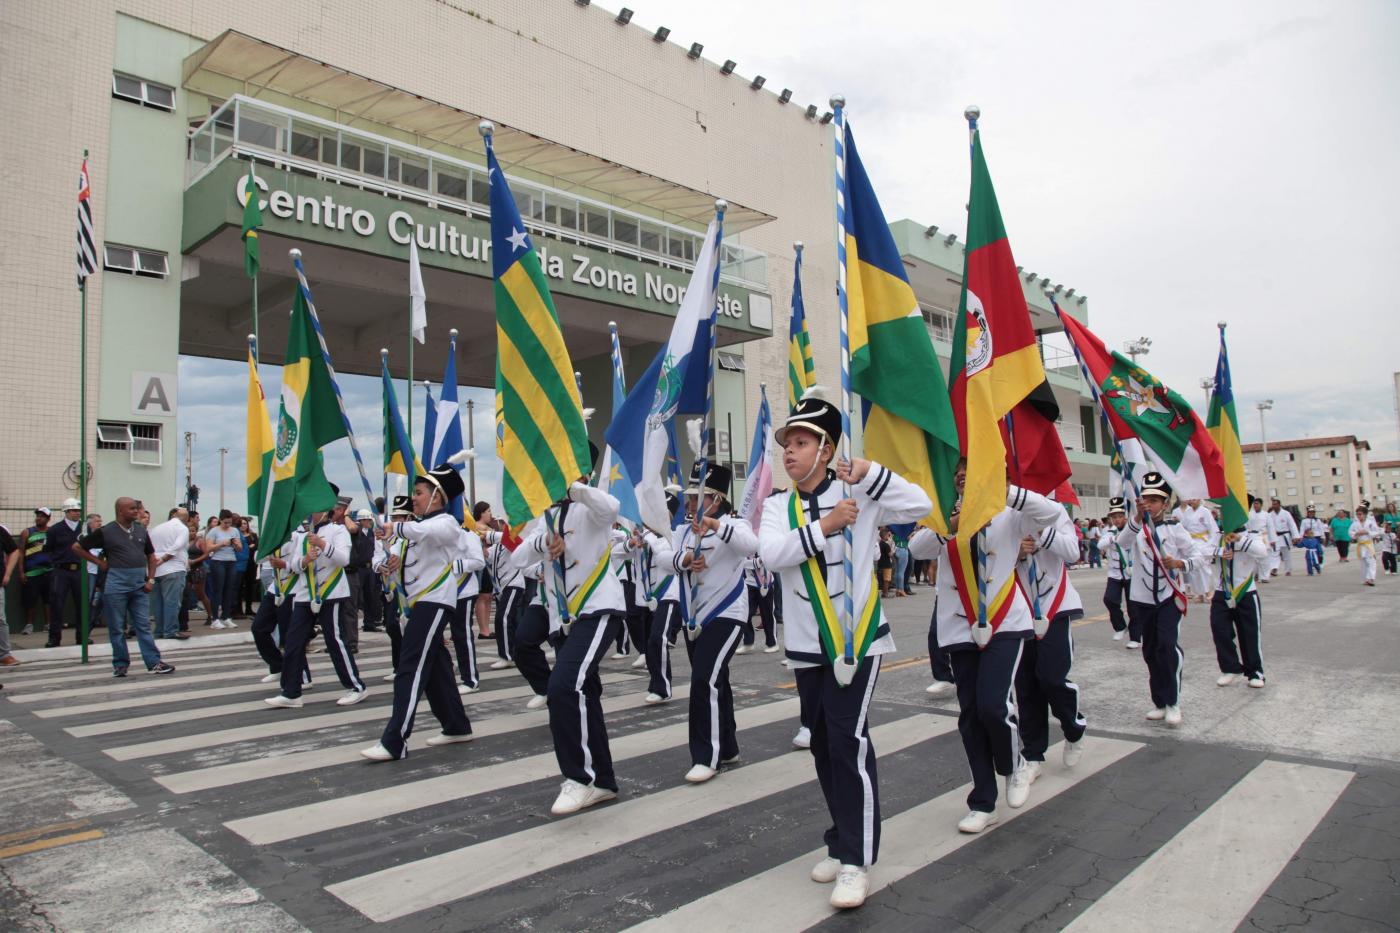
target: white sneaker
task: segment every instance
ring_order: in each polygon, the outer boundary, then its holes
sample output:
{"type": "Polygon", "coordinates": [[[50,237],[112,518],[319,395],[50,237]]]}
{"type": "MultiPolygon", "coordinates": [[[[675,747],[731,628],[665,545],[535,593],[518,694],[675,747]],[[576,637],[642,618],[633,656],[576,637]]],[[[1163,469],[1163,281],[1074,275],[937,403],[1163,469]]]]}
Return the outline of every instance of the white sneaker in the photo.
{"type": "Polygon", "coordinates": [[[1256,677],[1248,680],[1248,687],[1259,689],[1265,687],[1265,680],[1261,677],[1256,677]]]}
{"type": "Polygon", "coordinates": [[[1182,720],[1182,715],[1179,706],[1174,705],[1166,707],[1165,714],[1165,720],[1167,726],[1174,727],[1180,727],[1182,720]]]}
{"type": "Polygon", "coordinates": [[[366,698],[369,693],[368,688],[357,691],[351,690],[335,702],[341,706],[351,706],[357,704],[366,698]]]}
{"type": "Polygon", "coordinates": [[[1034,784],[1041,774],[1043,769],[1043,763],[1038,761],[1026,761],[1025,766],[1028,773],[1029,780],[1028,784],[1034,784]]]}
{"type": "Polygon", "coordinates": [[[389,674],[385,675],[382,679],[383,682],[393,682],[396,676],[393,672],[389,674]]]}
{"type": "Polygon", "coordinates": [[[1076,766],[1082,758],[1083,752],[1083,740],[1081,736],[1081,740],[1075,742],[1065,741],[1062,753],[1063,763],[1066,768],[1072,768],[1076,766]]]}
{"type": "Polygon", "coordinates": [[[839,875],[842,867],[839,860],[828,856],[819,861],[811,870],[810,877],[812,881],[823,884],[835,881],[839,875]]]}
{"type": "Polygon", "coordinates": [[[26,624],[20,634],[28,636],[34,634],[33,624],[26,624]]]}
{"type": "Polygon", "coordinates": [[[1115,631],[1112,637],[1114,641],[1121,641],[1125,637],[1126,631],[1115,631]]]}
{"type": "Polygon", "coordinates": [[[428,738],[425,744],[433,747],[470,742],[474,739],[474,734],[455,734],[439,733],[438,735],[428,738]]]}
{"type": "Polygon", "coordinates": [[[811,732],[808,727],[802,726],[793,737],[792,742],[793,747],[797,749],[809,749],[811,745],[811,732]]]}
{"type": "Polygon", "coordinates": [[[773,645],[771,646],[766,646],[762,651],[769,654],[776,653],[781,650],[779,645],[773,645]]]}
{"type": "Polygon", "coordinates": [[[1165,708],[1155,708],[1147,713],[1145,718],[1149,721],[1161,721],[1165,718],[1166,714],[1165,708]]]}
{"type": "Polygon", "coordinates": [[[303,701],[299,698],[291,698],[280,694],[263,700],[270,707],[285,708],[303,708],[303,701]]]}
{"type": "Polygon", "coordinates": [[[547,705],[548,699],[546,695],[535,695],[527,702],[526,706],[527,710],[537,710],[547,705]]]}
{"type": "Polygon", "coordinates": [[[209,627],[216,629],[224,629],[223,621],[220,619],[216,619],[211,621],[209,627]]]}
{"type": "Polygon", "coordinates": [[[749,653],[753,650],[752,646],[745,645],[741,645],[734,652],[735,655],[744,655],[749,653]]]}
{"type": "Polygon", "coordinates": [[[843,864],[830,899],[831,906],[838,909],[853,909],[861,906],[865,901],[869,885],[868,874],[863,867],[843,864]]]}
{"type": "Polygon", "coordinates": [[[556,815],[564,815],[573,813],[600,802],[617,798],[616,792],[581,783],[567,778],[561,785],[560,793],[551,807],[551,814],[556,815]]]}
{"type": "Polygon", "coordinates": [[[479,686],[473,686],[465,684],[460,684],[458,687],[459,695],[466,695],[479,692],[479,686]]]}
{"type": "Polygon", "coordinates": [[[639,656],[630,664],[631,668],[635,669],[644,667],[646,664],[646,657],[644,654],[639,656]]]}
{"type": "Polygon", "coordinates": [[[263,683],[272,683],[280,681],[280,674],[269,673],[262,678],[260,682],[263,683]]]}
{"type": "Polygon", "coordinates": [[[628,656],[623,652],[619,651],[612,654],[611,657],[612,660],[619,660],[624,659],[628,656]]]}
{"type": "Polygon", "coordinates": [[[935,681],[924,689],[928,696],[935,699],[946,697],[953,695],[955,691],[955,685],[951,683],[943,681],[935,681]]]}
{"type": "Polygon", "coordinates": [[[987,812],[972,810],[957,823],[957,831],[968,834],[975,834],[980,833],[989,826],[997,822],[999,818],[995,812],[987,812]]]}
{"type": "Polygon", "coordinates": [[[503,659],[499,659],[488,666],[492,670],[503,670],[514,666],[513,662],[503,659]]]}
{"type": "Polygon", "coordinates": [[[658,694],[648,692],[643,699],[646,704],[653,705],[668,703],[670,698],[662,696],[658,694]]]}
{"type": "Polygon", "coordinates": [[[1006,797],[1008,806],[1014,809],[1020,808],[1027,802],[1031,784],[1030,769],[1024,764],[1006,778],[1006,797]]]}
{"type": "Polygon", "coordinates": [[[1126,643],[1125,648],[1131,650],[1140,648],[1141,643],[1137,641],[1130,640],[1126,643]]]}
{"type": "Polygon", "coordinates": [[[710,780],[718,774],[717,770],[701,764],[696,764],[685,774],[684,779],[690,783],[703,783],[710,780]]]}
{"type": "Polygon", "coordinates": [[[1224,673],[1217,678],[1217,686],[1222,687],[1230,686],[1235,680],[1237,675],[1230,673],[1224,673]]]}
{"type": "Polygon", "coordinates": [[[377,762],[385,762],[394,760],[394,756],[379,742],[375,746],[362,750],[361,755],[366,759],[377,762]]]}

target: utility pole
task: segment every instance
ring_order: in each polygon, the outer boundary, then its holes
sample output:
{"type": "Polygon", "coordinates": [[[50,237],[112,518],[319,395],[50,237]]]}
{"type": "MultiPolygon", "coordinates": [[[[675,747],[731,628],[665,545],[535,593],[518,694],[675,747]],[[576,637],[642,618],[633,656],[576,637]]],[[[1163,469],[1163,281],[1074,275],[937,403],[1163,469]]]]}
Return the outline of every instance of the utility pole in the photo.
{"type": "Polygon", "coordinates": [[[1214,378],[1201,378],[1199,384],[1205,393],[1205,410],[1208,414],[1211,404],[1212,392],[1214,388],[1214,378]]]}
{"type": "Polygon", "coordinates": [[[1133,364],[1136,365],[1138,356],[1149,354],[1152,343],[1152,338],[1144,336],[1130,340],[1125,343],[1125,350],[1132,360],[1133,364]]]}
{"type": "Polygon", "coordinates": [[[1264,486],[1260,498],[1269,499],[1272,494],[1269,489],[1270,471],[1264,413],[1273,407],[1273,399],[1266,399],[1256,404],[1259,414],[1261,426],[1261,442],[1264,470],[1264,486]]]}
{"type": "Polygon", "coordinates": [[[470,502],[468,506],[468,511],[473,510],[477,501],[475,479],[474,416],[474,400],[469,398],[467,402],[468,424],[468,449],[473,455],[468,461],[468,481],[470,502]]]}
{"type": "Polygon", "coordinates": [[[221,512],[226,505],[224,501],[225,497],[225,456],[229,452],[229,448],[225,447],[221,447],[217,449],[220,456],[220,468],[219,472],[220,478],[220,485],[219,508],[221,512]]]}
{"type": "Polygon", "coordinates": [[[194,510],[194,503],[190,501],[190,493],[193,483],[192,478],[193,444],[197,434],[188,430],[184,434],[185,446],[185,491],[186,505],[190,510],[194,510]]]}

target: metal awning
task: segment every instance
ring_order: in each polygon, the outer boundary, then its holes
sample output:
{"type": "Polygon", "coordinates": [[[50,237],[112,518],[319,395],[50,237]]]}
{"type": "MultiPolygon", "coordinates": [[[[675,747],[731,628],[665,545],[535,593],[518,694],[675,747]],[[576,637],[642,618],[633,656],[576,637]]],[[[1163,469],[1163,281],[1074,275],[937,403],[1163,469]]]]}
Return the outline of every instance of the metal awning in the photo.
{"type": "MultiPolygon", "coordinates": [[[[484,145],[476,127],[482,118],[495,122],[494,145],[498,158],[514,172],[523,169],[546,177],[554,187],[568,191],[589,192],[619,206],[664,213],[668,219],[704,227],[713,215],[715,199],[724,194],[698,191],[514,128],[490,115],[470,113],[308,57],[230,29],[184,59],[183,82],[187,89],[223,99],[237,92],[255,98],[264,93],[282,95],[332,109],[348,128],[360,123],[388,126],[418,136],[421,145],[441,144],[485,157],[484,145]]],[[[731,201],[725,217],[726,231],[738,232],[774,220],[773,216],[731,201]]]]}

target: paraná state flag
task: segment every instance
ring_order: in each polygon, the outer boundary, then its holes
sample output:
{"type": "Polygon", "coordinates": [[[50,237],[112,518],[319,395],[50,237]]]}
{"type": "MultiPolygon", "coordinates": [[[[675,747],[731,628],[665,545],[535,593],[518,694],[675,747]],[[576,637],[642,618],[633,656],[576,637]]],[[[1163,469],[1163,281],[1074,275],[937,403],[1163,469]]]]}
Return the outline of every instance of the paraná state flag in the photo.
{"type": "Polygon", "coordinates": [[[260,268],[258,232],[262,224],[262,217],[259,194],[259,190],[254,182],[255,176],[253,164],[250,162],[246,185],[247,197],[244,206],[241,235],[244,245],[244,255],[245,273],[250,278],[257,278],[260,268]]]}
{"type": "Polygon", "coordinates": [[[311,320],[304,287],[298,287],[294,294],[276,430],[271,484],[262,518],[257,560],[273,553],[287,541],[296,525],[311,513],[333,509],[337,497],[324,473],[319,449],[348,435],[337,400],[335,386],[311,320]]]}
{"type": "Polygon", "coordinates": [[[1227,490],[1224,496],[1213,498],[1221,510],[1220,526],[1223,531],[1230,532],[1245,525],[1248,517],[1247,484],[1227,351],[1224,325],[1220,326],[1220,347],[1212,397],[1206,421],[1207,429],[1220,451],[1227,490]]]}
{"type": "Polygon", "coordinates": [[[799,247],[795,256],[788,353],[788,409],[794,410],[805,392],[816,383],[815,372],[801,286],[802,251],[799,247]]]}
{"type": "Polygon", "coordinates": [[[981,145],[980,132],[973,131],[967,239],[962,286],[951,354],[949,385],[963,455],[968,459],[958,533],[966,535],[980,529],[1006,506],[1007,449],[1003,441],[1001,421],[1046,380],[1031,319],[981,145]]]}
{"type": "Polygon", "coordinates": [[[249,378],[247,393],[247,434],[246,457],[247,507],[249,515],[260,517],[266,505],[266,496],[275,447],[273,431],[253,352],[250,346],[248,354],[249,378]]]}
{"type": "Polygon", "coordinates": [[[930,498],[934,507],[923,523],[940,533],[947,533],[947,520],[956,500],[954,476],[958,454],[958,437],[943,376],[922,313],[906,275],[902,259],[856,149],[849,122],[844,135],[846,250],[851,389],[863,398],[864,454],[921,488],[930,498]]]}
{"type": "Polygon", "coordinates": [[[1139,484],[1145,471],[1160,471],[1180,498],[1221,498],[1228,490],[1220,449],[1189,403],[1127,357],[1107,349],[1100,339],[1074,318],[1060,310],[1060,318],[1079,355],[1088,380],[1096,387],[1104,414],[1121,451],[1129,477],[1139,484]]]}
{"type": "Polygon", "coordinates": [[[503,464],[502,501],[510,525],[519,526],[538,516],[566,493],[570,485],[593,470],[580,396],[545,275],[487,135],[497,346],[496,385],[502,416],[499,443],[503,464]]]}

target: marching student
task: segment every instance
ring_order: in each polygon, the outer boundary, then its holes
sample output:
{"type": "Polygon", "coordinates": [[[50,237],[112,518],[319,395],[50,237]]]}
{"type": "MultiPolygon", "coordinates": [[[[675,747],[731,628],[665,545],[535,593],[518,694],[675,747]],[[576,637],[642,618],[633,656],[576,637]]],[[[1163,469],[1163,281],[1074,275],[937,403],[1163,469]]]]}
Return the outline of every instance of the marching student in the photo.
{"type": "Polygon", "coordinates": [[[481,537],[461,526],[459,530],[459,543],[452,569],[457,580],[457,608],[449,623],[449,627],[461,680],[458,690],[462,695],[478,692],[480,681],[472,623],[475,617],[475,603],[480,592],[480,572],[485,566],[481,537]]]}
{"type": "Polygon", "coordinates": [[[1285,569],[1285,576],[1291,576],[1292,560],[1291,549],[1301,533],[1291,513],[1283,509],[1279,499],[1273,498],[1268,512],[1271,531],[1274,539],[1274,557],[1270,574],[1276,576],[1280,565],[1285,569]]]}
{"type": "MultiPolygon", "coordinates": [[[[550,811],[554,815],[568,814],[616,797],[617,789],[601,702],[602,687],[598,669],[607,647],[617,636],[626,609],[622,586],[611,564],[611,533],[621,506],[615,497],[588,484],[587,475],[573,482],[564,498],[550,507],[510,557],[518,568],[542,561],[541,598],[548,613],[550,634],[562,634],[547,687],[550,726],[559,767],[565,779],[550,811]]],[[[590,443],[593,464],[597,462],[597,449],[590,443]]]]}
{"type": "Polygon", "coordinates": [[[736,654],[747,653],[755,648],[756,634],[752,620],[756,612],[763,626],[765,642],[764,653],[775,653],[780,650],[777,642],[773,606],[773,576],[764,565],[760,557],[754,556],[745,562],[745,574],[748,602],[748,616],[743,626],[743,638],[741,646],[736,650],[736,654]]]}
{"type": "MultiPolygon", "coordinates": [[[[532,689],[534,694],[526,704],[526,710],[537,710],[545,707],[548,701],[548,692],[551,669],[543,648],[547,642],[556,648],[564,640],[561,632],[551,632],[550,613],[544,602],[541,581],[544,569],[542,561],[536,561],[523,568],[513,567],[524,587],[513,595],[519,607],[516,611],[517,620],[512,620],[513,633],[509,636],[519,662],[504,666],[515,666],[532,689]]],[[[531,537],[537,519],[521,530],[525,537],[531,537]]],[[[510,552],[506,551],[506,559],[510,560],[510,552]]]]}
{"type": "Polygon", "coordinates": [[[1133,570],[1129,598],[1140,617],[1143,631],[1142,654],[1149,671],[1149,692],[1154,707],[1145,715],[1148,721],[1165,721],[1169,727],[1181,725],[1180,695],[1184,656],[1178,640],[1180,622],[1185,612],[1184,598],[1177,585],[1174,571],[1193,572],[1204,558],[1194,539],[1176,522],[1167,518],[1167,508],[1172,492],[1170,485],[1160,473],[1150,472],[1143,477],[1135,514],[1116,536],[1116,543],[1132,554],[1133,570]],[[1144,512],[1152,520],[1157,534],[1141,523],[1144,512]]]}
{"type": "MultiPolygon", "coordinates": [[[[1200,499],[1189,499],[1179,504],[1172,515],[1198,544],[1201,549],[1213,549],[1219,544],[1220,530],[1212,512],[1205,507],[1200,499]]],[[[1187,596],[1195,598],[1198,602],[1205,603],[1212,588],[1212,566],[1204,561],[1202,567],[1185,578],[1187,596]]]]}
{"type": "Polygon", "coordinates": [[[1386,526],[1381,526],[1379,541],[1382,571],[1388,575],[1396,575],[1396,554],[1397,534],[1386,526]]]}
{"type": "Polygon", "coordinates": [[[1262,688],[1265,684],[1262,656],[1262,605],[1257,588],[1257,580],[1265,571],[1269,555],[1268,546],[1262,537],[1242,527],[1224,536],[1211,553],[1220,563],[1220,583],[1211,603],[1210,624],[1221,674],[1216,686],[1228,687],[1242,674],[1251,688],[1262,688]]]}
{"type": "MultiPolygon", "coordinates": [[[[930,664],[933,681],[925,690],[931,699],[940,699],[956,695],[956,689],[949,654],[938,642],[938,599],[935,591],[934,603],[930,619],[927,640],[930,664]]],[[[916,529],[910,536],[910,541],[922,532],[932,534],[928,529],[916,529]]],[[[930,572],[936,572],[936,565],[930,572]]]]}
{"type": "Polygon", "coordinates": [[[392,553],[383,566],[391,573],[398,573],[407,616],[403,624],[399,662],[395,667],[393,710],[378,744],[361,751],[363,757],[376,762],[404,759],[408,755],[407,741],[412,732],[420,695],[426,694],[432,712],[442,726],[441,733],[426,740],[429,747],[471,741],[471,727],[454,682],[452,664],[441,634],[456,612],[458,584],[454,565],[462,548],[462,529],[446,506],[464,490],[464,481],[449,462],[415,478],[412,496],[413,509],[419,520],[397,522],[376,532],[391,547],[397,538],[406,542],[402,558],[392,553]]]}
{"type": "Polygon", "coordinates": [[[649,612],[644,595],[640,589],[640,568],[641,538],[638,532],[627,529],[619,524],[612,533],[612,549],[614,569],[623,587],[626,608],[623,635],[618,642],[618,652],[613,655],[613,659],[622,659],[635,646],[638,655],[631,666],[637,668],[645,665],[646,635],[649,612]]]}
{"type": "Polygon", "coordinates": [[[1307,551],[1308,575],[1313,575],[1314,569],[1320,576],[1325,558],[1325,548],[1328,525],[1316,516],[1316,506],[1310,502],[1307,507],[1305,517],[1300,524],[1300,532],[1303,538],[1303,545],[1307,551]],[[1315,544],[1308,544],[1308,537],[1310,533],[1316,540],[1315,544]]]}
{"type": "MultiPolygon", "coordinates": [[[[269,673],[262,678],[263,683],[280,683],[284,662],[283,646],[287,644],[287,630],[291,620],[293,601],[290,594],[295,582],[294,575],[288,571],[288,562],[293,554],[290,540],[264,561],[272,571],[264,595],[260,600],[251,628],[255,646],[262,660],[268,665],[269,673]]],[[[303,653],[303,681],[307,686],[312,682],[303,653]]]]}
{"type": "Polygon", "coordinates": [[[350,557],[351,541],[343,522],[332,520],[333,511],[312,513],[308,523],[293,533],[287,548],[286,570],[294,577],[291,593],[293,605],[282,648],[283,662],[280,679],[281,693],[264,701],[272,707],[300,708],[307,648],[314,626],[319,626],[338,679],[347,692],[337,702],[339,706],[359,704],[369,693],[361,678],[354,657],[345,641],[341,617],[349,609],[350,583],[345,573],[350,557]]]}
{"type": "Polygon", "coordinates": [[[1377,572],[1377,545],[1382,532],[1376,520],[1370,515],[1368,503],[1362,502],[1350,524],[1349,534],[1351,542],[1355,544],[1362,571],[1362,581],[1364,585],[1374,586],[1377,572]]]}
{"type": "Polygon", "coordinates": [[[505,532],[488,528],[483,537],[489,573],[492,583],[496,608],[494,635],[499,656],[490,666],[490,670],[501,670],[514,666],[518,623],[527,600],[525,595],[527,580],[520,568],[515,567],[510,560],[511,552],[505,532]]]}
{"type": "MultiPolygon", "coordinates": [[[[1030,604],[1016,577],[1022,540],[1057,524],[1065,514],[1062,506],[1046,497],[1008,483],[1006,506],[987,524],[985,531],[959,536],[955,514],[949,539],[922,528],[910,541],[911,554],[919,559],[937,559],[938,642],[950,657],[959,703],[959,729],[973,778],[973,788],[967,799],[969,812],[957,825],[958,831],[975,835],[997,821],[997,775],[1005,776],[1007,805],[1017,809],[1027,802],[1033,774],[1022,755],[1019,719],[1012,693],[1027,641],[1035,636],[1030,604]],[[993,634],[980,650],[973,637],[973,627],[979,624],[978,600],[984,588],[989,600],[984,613],[993,634]],[[985,588],[979,580],[984,554],[986,571],[985,588]]],[[[967,463],[960,459],[954,479],[959,496],[964,491],[967,463]]],[[[1076,534],[1074,559],[1079,556],[1076,534]]]]}
{"type": "Polygon", "coordinates": [[[881,604],[873,570],[881,525],[914,522],[928,515],[932,505],[923,491],[879,464],[866,460],[842,461],[831,471],[842,434],[842,412],[812,387],[773,436],[783,449],[783,465],[794,487],[768,502],[763,512],[758,551],[765,565],[776,573],[784,590],[786,656],[795,675],[804,717],[810,728],[810,751],[833,825],[823,834],[828,854],[811,869],[810,878],[819,883],[836,882],[829,901],[837,909],[863,905],[869,885],[868,870],[878,859],[881,821],[875,751],[869,737],[868,711],[883,657],[895,648],[881,604]],[[843,631],[835,606],[843,603],[848,587],[852,598],[851,631],[865,633],[869,643],[852,672],[842,657],[830,658],[822,645],[833,629],[843,631]],[[844,580],[845,528],[850,528],[853,580],[844,580]]]}
{"type": "Polygon", "coordinates": [[[684,776],[689,783],[703,783],[718,775],[721,764],[737,759],[739,752],[728,666],[741,638],[748,611],[747,588],[744,575],[745,561],[756,553],[759,541],[748,521],[732,515],[730,503],[731,470],[710,463],[702,480],[700,461],[695,462],[686,491],[687,509],[695,518],[673,531],[675,545],[672,569],[679,575],[681,612],[691,643],[692,676],[689,703],[689,742],[692,766],[684,776]]]}
{"type": "Polygon", "coordinates": [[[1117,543],[1116,535],[1127,523],[1124,497],[1113,497],[1109,499],[1108,526],[1101,540],[1101,548],[1107,552],[1108,557],[1106,586],[1103,601],[1109,613],[1111,625],[1114,631],[1113,640],[1122,640],[1126,634],[1128,640],[1125,647],[1132,650],[1141,646],[1141,627],[1130,598],[1127,602],[1127,615],[1125,620],[1123,604],[1130,587],[1133,563],[1130,548],[1124,548],[1117,543]]]}
{"type": "MultiPolygon", "coordinates": [[[[381,577],[384,609],[381,617],[390,640],[391,652],[391,665],[396,672],[399,663],[403,636],[403,627],[406,622],[406,606],[403,594],[403,565],[408,544],[407,540],[396,536],[384,538],[376,536],[371,568],[381,577]],[[392,570],[388,561],[391,557],[396,559],[392,570]]],[[[389,522],[396,523],[410,520],[412,516],[411,498],[402,494],[393,496],[389,522]]],[[[393,682],[395,675],[392,671],[382,679],[387,682],[393,682]]]]}
{"type": "MultiPolygon", "coordinates": [[[[643,700],[649,705],[667,703],[673,696],[673,689],[670,651],[682,626],[678,578],[672,568],[674,549],[673,542],[649,529],[643,529],[640,565],[643,595],[650,610],[645,654],[649,677],[648,692],[643,700]]],[[[672,487],[676,492],[667,491],[668,508],[673,518],[680,509],[679,487],[672,487]]]]}
{"type": "Polygon", "coordinates": [[[1259,583],[1269,583],[1276,557],[1273,532],[1273,523],[1269,514],[1263,510],[1263,499],[1249,495],[1248,502],[1250,510],[1247,517],[1246,530],[1263,538],[1270,549],[1270,556],[1257,581],[1259,583]]]}
{"type": "Polygon", "coordinates": [[[1061,757],[1066,768],[1074,767],[1083,756],[1082,740],[1087,724],[1079,709],[1079,688],[1070,678],[1073,655],[1072,623],[1083,616],[1083,602],[1068,576],[1068,567],[1078,558],[1078,544],[1072,519],[1062,508],[1058,522],[1038,534],[1022,537],[1017,572],[1021,585],[1032,601],[1034,638],[1026,639],[1016,688],[1019,725],[1031,784],[1040,776],[1049,742],[1049,714],[1053,712],[1061,727],[1065,740],[1061,757]]]}

